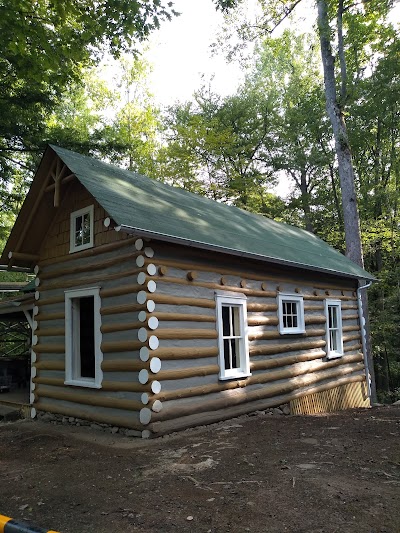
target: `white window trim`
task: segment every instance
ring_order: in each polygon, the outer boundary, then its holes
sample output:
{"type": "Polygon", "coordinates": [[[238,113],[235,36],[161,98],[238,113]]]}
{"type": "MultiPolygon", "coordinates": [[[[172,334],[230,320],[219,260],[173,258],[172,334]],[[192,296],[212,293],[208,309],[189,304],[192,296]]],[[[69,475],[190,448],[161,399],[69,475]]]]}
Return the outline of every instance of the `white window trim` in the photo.
{"type": "Polygon", "coordinates": [[[217,292],[215,295],[217,319],[218,343],[218,361],[220,370],[219,375],[219,380],[226,380],[246,377],[251,376],[250,368],[248,336],[247,311],[247,299],[245,295],[241,294],[233,293],[217,292]],[[240,368],[234,369],[225,369],[222,314],[222,306],[225,304],[239,307],[239,316],[241,332],[240,346],[239,350],[240,368]]]}
{"type": "Polygon", "coordinates": [[[279,328],[279,332],[281,335],[292,334],[300,334],[305,333],[304,308],[303,296],[297,294],[283,293],[279,293],[277,298],[278,310],[279,328]],[[298,327],[285,327],[283,321],[282,303],[286,301],[296,302],[297,306],[298,316],[297,314],[298,322],[298,327]]]}
{"type": "Polygon", "coordinates": [[[103,377],[101,366],[103,359],[103,354],[101,350],[101,344],[102,338],[101,329],[101,316],[100,311],[101,307],[100,290],[99,286],[90,288],[69,290],[65,292],[65,385],[71,385],[92,388],[101,388],[103,377]],[[72,300],[76,298],[81,298],[87,296],[94,296],[94,307],[95,359],[95,378],[83,378],[78,375],[76,371],[79,365],[79,357],[76,344],[77,338],[73,330],[74,326],[73,317],[72,300]]]}
{"type": "Polygon", "coordinates": [[[94,204],[86,207],[79,210],[75,211],[70,214],[70,248],[69,253],[72,253],[90,248],[94,246],[94,204]],[[75,241],[75,220],[80,216],[87,214],[89,212],[90,220],[90,241],[85,244],[76,246],[75,241]]]}
{"type": "Polygon", "coordinates": [[[328,359],[340,358],[344,355],[343,348],[343,330],[342,321],[341,304],[341,300],[329,299],[325,299],[325,306],[326,328],[326,353],[328,359]],[[328,307],[333,306],[337,308],[337,315],[339,335],[339,350],[331,350],[330,344],[329,325],[329,318],[328,307]]]}

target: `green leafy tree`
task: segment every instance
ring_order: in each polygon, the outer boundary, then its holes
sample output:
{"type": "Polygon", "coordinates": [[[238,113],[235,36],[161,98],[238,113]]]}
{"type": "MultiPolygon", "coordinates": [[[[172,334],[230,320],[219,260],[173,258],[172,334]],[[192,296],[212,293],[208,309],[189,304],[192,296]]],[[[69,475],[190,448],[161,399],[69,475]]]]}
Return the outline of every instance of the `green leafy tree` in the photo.
{"type": "MultiPolygon", "coordinates": [[[[370,50],[375,37],[376,21],[386,17],[393,3],[389,0],[382,2],[375,1],[356,3],[345,0],[314,0],[317,11],[317,26],[324,77],[324,90],[327,114],[331,123],[341,189],[343,218],[345,231],[346,255],[363,267],[363,258],[354,167],[349,134],[345,118],[352,95],[350,89],[357,80],[351,75],[366,68],[366,61],[371,57],[370,50]],[[359,30],[359,26],[366,29],[365,35],[359,30]],[[352,52],[353,64],[349,59],[350,52],[352,52]]],[[[246,26],[264,34],[270,32],[286,18],[301,1],[261,0],[262,16],[256,24],[246,26]]],[[[223,10],[229,9],[240,3],[240,0],[216,0],[216,6],[223,10]]],[[[369,354],[372,377],[372,400],[376,398],[373,375],[373,365],[369,354]]],[[[366,296],[362,298],[365,312],[367,308],[366,296]]]]}
{"type": "Polygon", "coordinates": [[[116,57],[126,50],[136,54],[141,42],[164,21],[176,15],[172,3],[159,0],[100,0],[95,2],[87,0],[17,0],[12,3],[0,0],[0,114],[0,188],[5,197],[12,195],[3,201],[7,209],[13,207],[19,184],[13,184],[15,176],[34,168],[48,138],[46,120],[70,90],[75,90],[83,75],[83,69],[95,64],[106,51],[116,57]]]}
{"type": "Polygon", "coordinates": [[[239,90],[237,94],[223,98],[204,88],[195,94],[195,101],[171,108],[165,122],[165,135],[166,145],[162,152],[163,170],[162,174],[170,181],[193,191],[208,195],[214,199],[231,203],[246,209],[269,214],[274,210],[272,196],[267,190],[267,186],[273,183],[272,169],[266,162],[263,152],[272,144],[271,127],[275,117],[274,108],[269,99],[256,91],[239,90]]]}

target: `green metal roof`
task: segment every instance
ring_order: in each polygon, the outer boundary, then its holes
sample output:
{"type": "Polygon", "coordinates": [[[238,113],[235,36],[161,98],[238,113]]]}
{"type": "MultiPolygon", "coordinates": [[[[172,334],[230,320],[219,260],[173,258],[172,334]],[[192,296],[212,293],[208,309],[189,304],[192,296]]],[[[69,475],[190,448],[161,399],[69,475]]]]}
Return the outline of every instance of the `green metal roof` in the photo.
{"type": "Polygon", "coordinates": [[[50,146],[118,225],[123,229],[142,235],[251,258],[310,269],[353,278],[374,279],[374,277],[320,239],[307,231],[211,200],[149,178],[55,146],[50,146]]]}

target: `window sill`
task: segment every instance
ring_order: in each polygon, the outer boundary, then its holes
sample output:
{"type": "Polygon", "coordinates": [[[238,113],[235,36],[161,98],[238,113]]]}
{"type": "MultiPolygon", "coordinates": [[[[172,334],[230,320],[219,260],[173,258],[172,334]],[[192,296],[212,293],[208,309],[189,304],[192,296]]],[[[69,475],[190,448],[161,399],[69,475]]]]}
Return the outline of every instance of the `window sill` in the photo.
{"type": "Polygon", "coordinates": [[[305,336],[306,332],[305,330],[283,330],[278,332],[282,335],[294,335],[305,336]]]}
{"type": "Polygon", "coordinates": [[[332,352],[328,354],[327,355],[327,359],[334,359],[343,357],[343,353],[338,353],[332,352]]]}
{"type": "Polygon", "coordinates": [[[63,382],[65,385],[76,386],[87,388],[94,388],[99,389],[101,388],[101,384],[95,383],[94,381],[74,380],[67,380],[63,382]]]}
{"type": "Polygon", "coordinates": [[[251,376],[253,374],[249,372],[250,373],[239,373],[235,375],[227,376],[219,376],[219,381],[235,380],[239,379],[243,379],[251,376]]]}
{"type": "Polygon", "coordinates": [[[93,243],[88,243],[88,244],[77,247],[71,248],[71,246],[69,252],[70,254],[79,252],[87,249],[92,248],[94,247],[93,243]]]}

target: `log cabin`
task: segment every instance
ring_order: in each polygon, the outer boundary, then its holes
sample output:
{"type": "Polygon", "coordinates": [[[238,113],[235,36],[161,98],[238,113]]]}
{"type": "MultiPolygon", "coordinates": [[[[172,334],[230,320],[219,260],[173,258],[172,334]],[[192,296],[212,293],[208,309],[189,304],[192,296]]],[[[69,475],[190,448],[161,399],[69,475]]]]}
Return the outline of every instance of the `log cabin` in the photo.
{"type": "Polygon", "coordinates": [[[43,411],[131,429],[134,435],[146,438],[285,404],[296,414],[369,406],[369,379],[360,293],[374,277],[309,232],[199,196],[56,146],[47,147],[0,260],[9,269],[31,270],[36,275],[31,323],[32,333],[30,401],[32,418],[43,411]]]}

